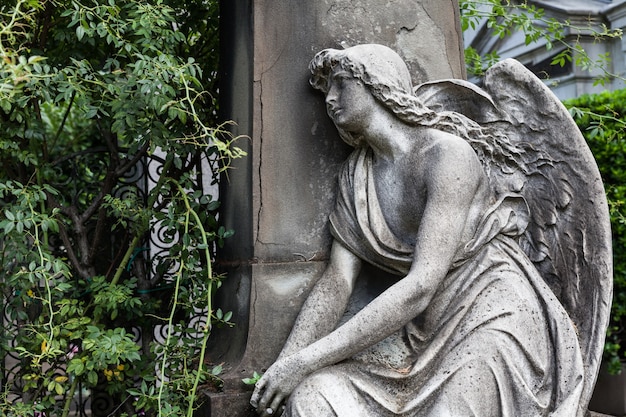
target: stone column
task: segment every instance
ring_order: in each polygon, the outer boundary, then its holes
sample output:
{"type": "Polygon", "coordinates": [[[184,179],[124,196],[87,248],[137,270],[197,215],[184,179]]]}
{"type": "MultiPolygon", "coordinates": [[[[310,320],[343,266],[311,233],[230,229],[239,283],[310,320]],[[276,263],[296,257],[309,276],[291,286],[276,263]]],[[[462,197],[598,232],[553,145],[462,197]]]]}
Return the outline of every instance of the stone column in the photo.
{"type": "Polygon", "coordinates": [[[245,405],[249,396],[240,380],[267,368],[279,353],[307,293],[324,268],[330,243],[327,219],[334,202],[336,174],[349,149],[340,139],[326,114],[322,95],[308,85],[308,63],[318,50],[367,43],[381,43],[397,51],[410,66],[415,83],[442,78],[465,78],[457,0],[224,0],[222,4],[223,77],[221,110],[225,118],[237,122],[235,133],[249,136],[238,143],[248,151],[248,157],[236,162],[223,181],[222,196],[222,222],[237,233],[229,241],[221,257],[228,275],[217,302],[224,309],[232,310],[236,328],[213,332],[212,361],[225,361],[225,393],[211,397],[212,416],[248,416],[245,405]]]}

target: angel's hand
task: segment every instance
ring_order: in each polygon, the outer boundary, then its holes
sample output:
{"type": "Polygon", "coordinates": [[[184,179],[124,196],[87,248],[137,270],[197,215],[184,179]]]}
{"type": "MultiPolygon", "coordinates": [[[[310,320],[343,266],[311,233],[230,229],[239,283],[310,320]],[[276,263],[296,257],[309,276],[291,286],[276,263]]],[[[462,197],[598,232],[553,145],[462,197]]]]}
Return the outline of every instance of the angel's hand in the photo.
{"type": "Polygon", "coordinates": [[[302,366],[302,361],[298,360],[297,354],[279,360],[272,365],[264,374],[262,378],[256,383],[254,392],[251,398],[250,403],[257,411],[261,417],[276,417],[282,409],[282,405],[287,398],[296,387],[306,376],[310,371],[302,366]]]}

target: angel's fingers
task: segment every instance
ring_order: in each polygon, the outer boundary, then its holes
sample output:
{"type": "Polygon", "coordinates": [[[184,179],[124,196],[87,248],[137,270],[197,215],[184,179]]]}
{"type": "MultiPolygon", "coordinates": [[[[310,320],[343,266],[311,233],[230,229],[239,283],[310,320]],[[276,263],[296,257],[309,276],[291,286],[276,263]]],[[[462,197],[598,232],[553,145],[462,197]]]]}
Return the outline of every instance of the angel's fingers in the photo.
{"type": "Polygon", "coordinates": [[[271,383],[266,387],[265,391],[258,402],[257,411],[264,411],[266,416],[273,416],[277,410],[278,407],[282,401],[285,397],[285,396],[278,387],[272,385],[275,385],[271,383]]]}
{"type": "Polygon", "coordinates": [[[285,408],[280,405],[282,403],[283,397],[278,395],[273,399],[271,406],[270,406],[264,409],[262,414],[261,417],[277,417],[281,416],[284,409],[285,408]]]}
{"type": "Polygon", "coordinates": [[[282,405],[285,399],[284,395],[277,394],[274,398],[269,408],[267,409],[271,409],[273,417],[276,417],[281,415],[284,408],[282,405]]]}
{"type": "Polygon", "coordinates": [[[274,394],[270,389],[268,389],[263,392],[263,394],[258,401],[258,404],[257,409],[260,413],[260,411],[266,412],[264,411],[268,408],[274,394]]]}
{"type": "Polygon", "coordinates": [[[250,400],[250,404],[256,409],[258,409],[258,399],[259,395],[260,395],[256,389],[255,389],[250,400]]]}
{"type": "Polygon", "coordinates": [[[258,405],[260,399],[264,393],[265,389],[265,382],[263,381],[258,381],[255,385],[255,389],[250,400],[250,404],[256,409],[258,409],[258,405]]]}

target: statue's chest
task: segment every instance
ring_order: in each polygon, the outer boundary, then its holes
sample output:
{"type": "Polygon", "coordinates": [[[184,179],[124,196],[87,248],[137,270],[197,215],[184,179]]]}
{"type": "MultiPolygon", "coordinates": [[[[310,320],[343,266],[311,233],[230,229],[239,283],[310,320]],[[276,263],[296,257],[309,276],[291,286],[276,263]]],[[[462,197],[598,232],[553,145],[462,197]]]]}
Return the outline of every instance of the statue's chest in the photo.
{"type": "Polygon", "coordinates": [[[392,230],[397,237],[410,243],[414,241],[425,206],[425,187],[422,181],[412,175],[415,171],[408,174],[399,167],[380,167],[374,170],[374,181],[379,205],[388,227],[392,230]]]}

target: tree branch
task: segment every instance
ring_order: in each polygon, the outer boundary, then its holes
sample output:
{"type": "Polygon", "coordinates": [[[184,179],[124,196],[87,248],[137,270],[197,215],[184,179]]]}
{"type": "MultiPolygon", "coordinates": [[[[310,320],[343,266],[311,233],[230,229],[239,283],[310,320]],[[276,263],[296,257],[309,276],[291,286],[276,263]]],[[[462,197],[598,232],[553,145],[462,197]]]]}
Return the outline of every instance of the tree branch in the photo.
{"type": "Polygon", "coordinates": [[[137,164],[140,159],[146,155],[151,143],[148,139],[146,141],[139,151],[132,158],[128,160],[122,165],[118,167],[115,174],[119,177],[123,176],[128,170],[137,164]]]}

